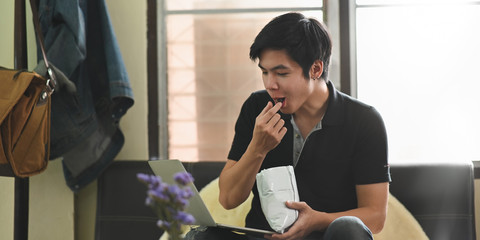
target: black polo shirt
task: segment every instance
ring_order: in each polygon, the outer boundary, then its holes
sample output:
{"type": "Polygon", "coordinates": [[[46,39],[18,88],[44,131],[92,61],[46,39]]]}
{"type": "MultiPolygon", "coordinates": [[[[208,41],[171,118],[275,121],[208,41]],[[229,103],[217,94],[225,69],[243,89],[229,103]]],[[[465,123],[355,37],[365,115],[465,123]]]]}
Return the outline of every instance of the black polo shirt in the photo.
{"type": "MultiPolygon", "coordinates": [[[[295,169],[295,173],[300,200],[306,202],[314,210],[326,212],[337,212],[357,208],[357,200],[355,186],[359,184],[367,184],[385,182],[390,182],[390,177],[387,156],[387,138],[384,123],[379,113],[373,108],[336,90],[332,83],[328,80],[329,98],[328,107],[322,122],[322,129],[311,133],[306,140],[295,169]]],[[[268,102],[272,100],[266,90],[253,92],[243,105],[235,126],[235,134],[231,149],[227,159],[238,161],[246,150],[252,136],[256,118],[268,102]]],[[[277,147],[268,153],[264,160],[260,170],[278,166],[292,165],[293,157],[293,128],[290,121],[291,115],[280,113],[285,122],[287,133],[277,147]]],[[[266,229],[271,229],[261,209],[256,183],[252,190],[254,195],[251,209],[246,220],[246,226],[266,229]]]]}

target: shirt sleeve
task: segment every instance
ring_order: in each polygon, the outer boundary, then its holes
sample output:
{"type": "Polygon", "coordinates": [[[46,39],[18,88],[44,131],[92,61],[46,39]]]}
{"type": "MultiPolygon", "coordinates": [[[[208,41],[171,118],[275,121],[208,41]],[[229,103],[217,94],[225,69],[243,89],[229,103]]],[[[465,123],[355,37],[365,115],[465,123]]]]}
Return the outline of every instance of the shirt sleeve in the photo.
{"type": "Polygon", "coordinates": [[[253,102],[252,95],[243,103],[243,104],[235,125],[235,133],[231,147],[228,155],[228,159],[238,161],[242,156],[246,150],[251,140],[253,132],[255,121],[255,117],[253,120],[251,114],[253,102]]]}
{"type": "Polygon", "coordinates": [[[366,109],[360,120],[358,139],[355,152],[353,168],[354,168],[354,180],[356,184],[367,184],[383,182],[391,182],[389,165],[388,164],[388,147],[386,129],[382,118],[376,109],[371,107],[366,109]]]}

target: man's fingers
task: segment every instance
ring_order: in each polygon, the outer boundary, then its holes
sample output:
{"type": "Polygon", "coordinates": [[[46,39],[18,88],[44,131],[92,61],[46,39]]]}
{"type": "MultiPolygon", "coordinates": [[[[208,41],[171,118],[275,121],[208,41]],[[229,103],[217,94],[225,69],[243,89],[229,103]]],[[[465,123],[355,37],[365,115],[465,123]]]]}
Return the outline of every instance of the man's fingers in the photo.
{"type": "Polygon", "coordinates": [[[271,109],[273,105],[272,105],[273,103],[269,101],[262,111],[259,115],[259,116],[263,116],[264,115],[271,109]]]}
{"type": "Polygon", "coordinates": [[[280,131],[279,132],[280,137],[283,138],[285,135],[287,131],[287,128],[286,127],[282,127],[280,131]]]}
{"type": "Polygon", "coordinates": [[[274,105],[272,105],[273,103],[269,101],[265,107],[259,115],[259,117],[265,117],[267,120],[268,121],[279,111],[281,107],[281,103],[278,103],[274,105]]]}
{"type": "Polygon", "coordinates": [[[275,113],[274,115],[270,117],[267,121],[267,125],[268,123],[271,127],[275,127],[275,125],[281,120],[282,120],[280,115],[275,113]]]}
{"type": "Polygon", "coordinates": [[[275,122],[275,125],[273,127],[275,131],[280,133],[283,129],[282,130],[283,126],[284,128],[285,122],[284,120],[280,118],[277,114],[278,118],[277,120],[271,120],[275,122]]]}
{"type": "Polygon", "coordinates": [[[285,203],[287,207],[288,208],[293,209],[300,210],[304,208],[304,204],[303,202],[287,201],[285,203]]]}
{"type": "Polygon", "coordinates": [[[279,102],[275,104],[271,110],[272,111],[274,112],[272,113],[277,113],[280,109],[282,107],[282,103],[279,102]]]}
{"type": "Polygon", "coordinates": [[[268,102],[267,104],[260,114],[257,116],[254,131],[254,137],[251,139],[256,141],[256,145],[264,146],[264,149],[269,151],[279,144],[281,140],[284,136],[286,132],[285,122],[277,112],[281,108],[281,104],[272,105],[274,104],[272,102],[268,102]]]}

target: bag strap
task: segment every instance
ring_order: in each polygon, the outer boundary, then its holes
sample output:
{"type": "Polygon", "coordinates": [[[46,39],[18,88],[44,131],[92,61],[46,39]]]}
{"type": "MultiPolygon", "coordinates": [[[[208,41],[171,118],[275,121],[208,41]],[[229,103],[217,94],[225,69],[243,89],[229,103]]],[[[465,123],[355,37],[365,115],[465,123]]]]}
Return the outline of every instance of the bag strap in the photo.
{"type": "Polygon", "coordinates": [[[44,39],[39,20],[38,9],[36,0],[30,0],[30,3],[32,12],[34,27],[38,40],[43,57],[44,62],[47,70],[48,77],[47,82],[47,86],[49,94],[53,93],[54,90],[56,85],[56,77],[49,64],[46,53],[44,45],[44,39]]]}

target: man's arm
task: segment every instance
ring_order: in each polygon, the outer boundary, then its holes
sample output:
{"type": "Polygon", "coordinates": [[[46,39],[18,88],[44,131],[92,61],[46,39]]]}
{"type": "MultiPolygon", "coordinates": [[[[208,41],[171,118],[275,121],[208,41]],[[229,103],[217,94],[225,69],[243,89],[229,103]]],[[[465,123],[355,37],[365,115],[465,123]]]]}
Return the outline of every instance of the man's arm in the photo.
{"type": "Polygon", "coordinates": [[[247,199],[254,184],[258,172],[267,153],[278,145],[285,134],[287,130],[284,126],[284,121],[277,112],[280,110],[281,102],[274,105],[269,101],[266,106],[256,118],[255,125],[252,138],[245,152],[238,161],[228,160],[220,175],[219,180],[220,195],[219,200],[223,207],[227,209],[231,209],[236,207],[242,203],[247,199]]]}
{"type": "Polygon", "coordinates": [[[357,185],[356,187],[358,203],[358,215],[353,215],[360,218],[374,234],[380,232],[383,228],[386,219],[387,211],[388,197],[389,189],[389,185],[388,181],[383,183],[370,184],[362,185],[357,185]]]}
{"type": "Polygon", "coordinates": [[[342,216],[355,216],[361,219],[372,232],[373,233],[379,233],[383,228],[386,219],[388,198],[389,186],[389,182],[371,184],[359,185],[356,186],[358,204],[358,208],[342,212],[332,213],[319,212],[312,209],[304,202],[286,202],[287,207],[299,210],[299,217],[292,227],[285,234],[275,234],[271,236],[266,236],[267,239],[273,239],[277,240],[284,239],[293,239],[302,238],[314,231],[324,231],[332,221],[342,216]]]}
{"type": "Polygon", "coordinates": [[[237,161],[228,160],[220,176],[219,183],[220,192],[219,199],[222,206],[226,209],[231,209],[236,207],[245,201],[248,197],[254,184],[256,175],[260,167],[264,157],[258,157],[256,158],[246,157],[244,153],[245,159],[237,161]]]}

